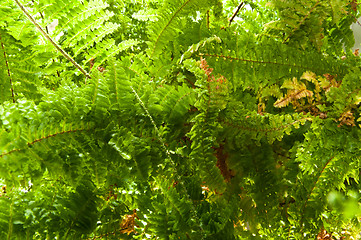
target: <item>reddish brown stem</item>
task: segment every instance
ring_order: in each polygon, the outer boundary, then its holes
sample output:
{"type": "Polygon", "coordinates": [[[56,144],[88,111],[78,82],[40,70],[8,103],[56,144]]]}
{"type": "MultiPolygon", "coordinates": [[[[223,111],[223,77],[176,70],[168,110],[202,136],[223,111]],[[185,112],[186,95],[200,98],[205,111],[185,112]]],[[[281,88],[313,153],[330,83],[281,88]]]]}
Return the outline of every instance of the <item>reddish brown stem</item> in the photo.
{"type": "Polygon", "coordinates": [[[3,50],[4,54],[4,58],[8,74],[9,78],[11,91],[13,103],[15,103],[15,98],[13,84],[12,78],[8,62],[6,53],[5,48],[5,47],[2,41],[1,35],[0,33],[0,38],[1,46],[3,50]]]}

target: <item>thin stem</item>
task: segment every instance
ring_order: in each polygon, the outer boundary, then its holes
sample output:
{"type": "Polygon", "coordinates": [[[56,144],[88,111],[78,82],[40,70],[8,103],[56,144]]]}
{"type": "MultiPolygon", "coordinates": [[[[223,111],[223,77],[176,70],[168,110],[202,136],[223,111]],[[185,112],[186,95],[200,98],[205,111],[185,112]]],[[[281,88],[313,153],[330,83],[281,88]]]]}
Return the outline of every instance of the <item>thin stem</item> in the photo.
{"type": "Polygon", "coordinates": [[[232,16],[229,20],[229,26],[230,26],[232,22],[237,15],[239,11],[243,8],[244,4],[244,2],[241,2],[232,16]]]}
{"type": "Polygon", "coordinates": [[[4,58],[8,74],[9,78],[11,91],[13,103],[15,103],[15,97],[14,92],[13,83],[10,70],[9,65],[7,59],[6,50],[5,52],[5,47],[2,41],[1,35],[0,33],[0,38],[1,46],[3,50],[4,54],[4,58]]]}
{"type": "MultiPolygon", "coordinates": [[[[40,10],[39,13],[42,19],[44,20],[45,19],[44,16],[40,10]]],[[[49,34],[49,30],[47,25],[45,28],[47,34],[49,34]]],[[[56,70],[56,73],[58,77],[60,77],[59,70],[56,70]]],[[[53,58],[52,60],[53,64],[55,61],[53,58]]],[[[32,0],[32,3],[35,4],[34,0],[32,0]]]]}
{"type": "Polygon", "coordinates": [[[144,110],[149,118],[156,132],[159,139],[159,140],[163,146],[169,158],[172,159],[170,153],[167,148],[163,139],[155,122],[149,112],[142,100],[141,100],[139,96],[132,86],[129,88],[131,88],[134,94],[144,110]]]}
{"type": "Polygon", "coordinates": [[[207,18],[206,25],[207,25],[207,29],[209,29],[210,25],[210,15],[209,11],[210,13],[209,9],[206,14],[207,18]]]}
{"type": "Polygon", "coordinates": [[[28,18],[36,27],[43,35],[44,37],[48,39],[57,50],[67,59],[77,68],[88,78],[90,79],[91,78],[89,74],[77,63],[76,63],[74,59],[63,50],[58,44],[54,42],[50,36],[43,30],[41,26],[37,24],[34,18],[28,13],[24,7],[18,0],[14,0],[28,18]]]}

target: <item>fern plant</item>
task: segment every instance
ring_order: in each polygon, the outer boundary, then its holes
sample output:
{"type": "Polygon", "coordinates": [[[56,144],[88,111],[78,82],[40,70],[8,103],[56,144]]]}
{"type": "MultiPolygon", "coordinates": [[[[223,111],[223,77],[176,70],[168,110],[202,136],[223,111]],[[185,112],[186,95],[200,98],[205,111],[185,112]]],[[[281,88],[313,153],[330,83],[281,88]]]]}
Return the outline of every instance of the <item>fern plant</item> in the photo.
{"type": "Polygon", "coordinates": [[[360,124],[360,59],[357,52],[352,52],[353,36],[349,27],[359,16],[360,10],[357,1],[295,0],[245,1],[240,4],[230,0],[163,0],[125,1],[121,0],[47,1],[4,0],[0,5],[0,170],[0,239],[266,239],[358,239],[361,215],[359,178],[361,165],[360,124]]]}

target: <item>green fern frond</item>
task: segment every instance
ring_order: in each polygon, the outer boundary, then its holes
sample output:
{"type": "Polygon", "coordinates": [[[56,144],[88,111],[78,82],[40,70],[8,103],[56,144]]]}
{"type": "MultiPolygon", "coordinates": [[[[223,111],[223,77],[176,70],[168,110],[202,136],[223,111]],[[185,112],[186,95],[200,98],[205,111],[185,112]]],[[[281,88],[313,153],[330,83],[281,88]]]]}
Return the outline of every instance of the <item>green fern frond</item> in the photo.
{"type": "Polygon", "coordinates": [[[149,29],[148,33],[151,40],[148,43],[148,55],[152,58],[157,58],[157,56],[166,44],[178,34],[179,27],[182,23],[182,17],[186,16],[190,11],[194,13],[197,11],[202,11],[207,8],[211,8],[216,2],[212,0],[208,0],[200,2],[193,0],[178,0],[174,1],[165,1],[163,8],[159,10],[158,17],[158,21],[152,24],[149,29]]]}
{"type": "Polygon", "coordinates": [[[115,109],[130,109],[133,102],[135,98],[134,94],[131,91],[132,80],[132,76],[129,72],[126,60],[121,61],[109,60],[109,66],[105,74],[106,78],[107,78],[108,84],[113,84],[108,88],[112,90],[110,97],[109,97],[111,102],[115,109]]]}
{"type": "Polygon", "coordinates": [[[97,28],[92,31],[87,31],[86,39],[82,39],[77,42],[79,43],[74,46],[74,56],[78,56],[83,50],[88,49],[95,43],[96,44],[100,43],[103,38],[117,30],[119,27],[119,25],[111,22],[106,22],[101,28],[97,28]]]}
{"type": "Polygon", "coordinates": [[[312,227],[315,224],[320,224],[321,219],[320,214],[328,208],[327,201],[327,196],[332,189],[343,190],[347,188],[345,184],[355,173],[355,164],[359,164],[358,150],[354,147],[359,138],[358,134],[354,131],[348,131],[344,129],[330,130],[329,126],[335,123],[326,120],[324,128],[313,128],[313,131],[308,133],[301,148],[298,151],[296,160],[300,163],[299,168],[303,172],[298,175],[297,180],[294,184],[300,188],[292,188],[295,190],[289,193],[295,200],[295,203],[290,205],[288,212],[290,215],[290,223],[296,226],[296,232],[301,232],[310,237],[319,230],[312,227]],[[310,145],[310,141],[315,138],[318,138],[322,148],[310,145]],[[297,220],[292,217],[300,214],[302,218],[297,220]],[[348,159],[355,159],[354,163],[350,163],[348,159]]]}
{"type": "Polygon", "coordinates": [[[65,1],[49,1],[47,5],[39,5],[42,6],[41,10],[44,11],[44,15],[50,20],[47,21],[53,21],[54,19],[58,19],[58,25],[55,29],[53,36],[56,36],[62,32],[70,29],[70,36],[74,35],[78,32],[75,29],[79,30],[85,26],[88,26],[91,23],[87,20],[94,20],[101,16],[98,23],[97,20],[91,28],[96,28],[100,27],[102,23],[111,17],[112,13],[110,13],[105,10],[109,5],[100,0],[92,0],[88,1],[84,1],[84,3],[79,2],[70,4],[69,2],[65,1]],[[85,24],[88,22],[89,24],[85,24]],[[80,23],[84,23],[83,25],[80,23]]]}
{"type": "Polygon", "coordinates": [[[113,138],[110,140],[110,144],[113,145],[116,150],[127,160],[128,164],[128,168],[133,168],[132,172],[136,173],[136,175],[140,176],[143,180],[147,180],[150,172],[151,162],[150,148],[146,146],[147,141],[137,137],[129,133],[124,129],[122,134],[114,134],[113,138]]]}
{"type": "Polygon", "coordinates": [[[116,45],[114,40],[108,39],[110,40],[105,40],[100,43],[97,44],[95,48],[90,49],[88,53],[86,54],[86,58],[84,62],[84,65],[93,59],[95,59],[93,68],[91,69],[96,69],[100,66],[108,59],[114,57],[114,56],[122,51],[132,48],[138,44],[139,42],[135,40],[126,40],[116,45]]]}
{"type": "Polygon", "coordinates": [[[258,143],[263,139],[268,141],[271,144],[277,140],[281,141],[285,135],[291,135],[293,130],[300,128],[300,126],[305,124],[308,121],[312,121],[312,117],[305,115],[296,113],[294,114],[280,115],[264,114],[262,115],[255,112],[244,111],[242,114],[242,110],[231,111],[229,116],[227,113],[226,117],[233,120],[230,122],[227,120],[221,120],[222,124],[224,128],[224,133],[226,137],[230,142],[234,142],[237,147],[242,147],[236,143],[241,142],[251,139],[258,143]]]}
{"type": "Polygon", "coordinates": [[[192,142],[190,157],[195,163],[197,167],[200,171],[204,172],[204,180],[206,185],[220,193],[224,192],[226,185],[220,171],[216,165],[217,159],[215,155],[213,141],[214,143],[215,138],[214,134],[217,133],[219,126],[217,126],[217,122],[212,122],[212,118],[208,118],[207,113],[199,113],[194,119],[195,124],[193,125],[192,129],[188,135],[192,142]]]}
{"type": "Polygon", "coordinates": [[[183,85],[178,87],[176,90],[171,86],[167,86],[159,87],[150,97],[150,107],[151,111],[158,115],[161,111],[164,120],[170,120],[171,124],[177,121],[181,121],[190,108],[190,107],[194,105],[196,100],[195,91],[185,85],[183,85]]]}
{"type": "MultiPolygon", "coordinates": [[[[258,42],[248,36],[244,37],[233,36],[237,38],[237,45],[242,46],[236,50],[229,50],[224,46],[216,44],[208,44],[199,50],[199,55],[207,60],[208,64],[217,72],[221,69],[230,73],[223,75],[232,82],[234,91],[239,87],[255,89],[257,91],[258,88],[277,83],[279,84],[282,79],[299,76],[304,72],[308,70],[312,71],[319,75],[327,73],[331,74],[344,75],[345,71],[342,63],[329,57],[325,57],[320,54],[309,52],[303,52],[269,40],[258,42]]],[[[223,45],[233,44],[223,41],[223,45]]]]}
{"type": "Polygon", "coordinates": [[[80,183],[73,194],[69,196],[69,200],[64,204],[66,207],[64,210],[68,212],[69,216],[70,224],[64,237],[68,237],[72,235],[86,234],[91,232],[95,229],[98,212],[97,209],[97,199],[95,191],[95,187],[93,183],[89,180],[85,180],[80,183]],[[72,233],[73,230],[75,230],[76,234],[72,233]]]}
{"type": "MultiPolygon", "coordinates": [[[[77,25],[73,24],[71,29],[67,33],[67,39],[62,43],[65,47],[69,47],[75,45],[79,46],[78,42],[82,40],[88,44],[92,41],[96,35],[97,42],[100,42],[104,36],[116,30],[119,26],[118,24],[110,23],[111,28],[108,24],[103,26],[103,23],[107,22],[114,14],[110,12],[105,12],[101,14],[99,10],[98,10],[91,15],[90,15],[85,19],[77,25]],[[93,34],[88,35],[88,32],[93,33],[93,34]],[[81,31],[77,30],[81,29],[81,31]]],[[[63,31],[61,28],[59,31],[63,31]]]]}
{"type": "Polygon", "coordinates": [[[0,214],[0,236],[4,239],[11,239],[12,232],[12,227],[13,221],[12,216],[14,208],[13,209],[13,204],[12,200],[5,196],[0,196],[1,209],[0,214]]]}
{"type": "Polygon", "coordinates": [[[280,19],[276,21],[268,23],[265,27],[269,34],[273,35],[274,34],[281,38],[284,43],[287,42],[295,46],[299,46],[302,50],[309,46],[311,41],[316,49],[320,49],[322,45],[322,39],[324,35],[324,27],[331,17],[333,23],[338,23],[340,19],[346,15],[348,1],[326,1],[322,0],[306,1],[283,1],[273,0],[271,5],[275,7],[278,11],[279,17],[280,19]]]}
{"type": "Polygon", "coordinates": [[[35,94],[39,80],[38,74],[41,70],[36,63],[36,56],[27,44],[31,44],[31,42],[26,44],[13,38],[9,33],[0,29],[0,54],[1,52],[0,61],[0,73],[2,77],[0,83],[2,86],[0,100],[3,102],[7,100],[12,100],[14,103],[18,98],[27,97],[35,99],[39,99],[39,94],[35,94]],[[19,58],[19,51],[27,52],[30,57],[26,59],[19,58]]]}

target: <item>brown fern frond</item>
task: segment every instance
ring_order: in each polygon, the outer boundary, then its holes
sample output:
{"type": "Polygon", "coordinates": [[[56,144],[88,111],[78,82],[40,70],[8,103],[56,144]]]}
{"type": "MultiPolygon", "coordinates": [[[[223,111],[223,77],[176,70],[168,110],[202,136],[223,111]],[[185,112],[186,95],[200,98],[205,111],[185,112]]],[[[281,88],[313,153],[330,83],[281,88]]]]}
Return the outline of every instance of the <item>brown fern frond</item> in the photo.
{"type": "Polygon", "coordinates": [[[308,97],[312,97],[313,96],[313,92],[309,90],[305,89],[302,89],[298,90],[292,90],[288,92],[286,96],[276,101],[274,104],[275,107],[279,108],[287,106],[290,102],[293,102],[302,98],[308,97]]]}

